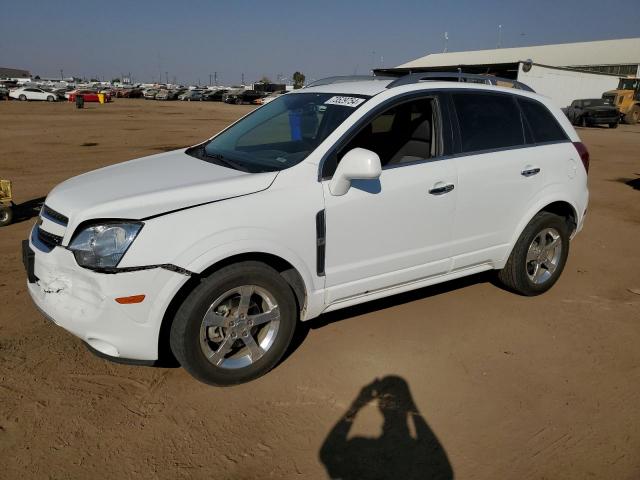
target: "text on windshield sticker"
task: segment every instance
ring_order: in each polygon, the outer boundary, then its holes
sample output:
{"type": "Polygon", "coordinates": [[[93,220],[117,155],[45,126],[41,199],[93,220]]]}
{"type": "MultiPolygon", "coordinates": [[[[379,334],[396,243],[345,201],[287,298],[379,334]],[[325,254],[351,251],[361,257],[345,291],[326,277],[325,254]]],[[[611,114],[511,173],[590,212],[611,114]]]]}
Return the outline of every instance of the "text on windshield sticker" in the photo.
{"type": "Polygon", "coordinates": [[[354,108],[358,106],[366,100],[361,98],[355,97],[339,96],[335,96],[324,102],[327,105],[337,105],[346,106],[354,108]]]}

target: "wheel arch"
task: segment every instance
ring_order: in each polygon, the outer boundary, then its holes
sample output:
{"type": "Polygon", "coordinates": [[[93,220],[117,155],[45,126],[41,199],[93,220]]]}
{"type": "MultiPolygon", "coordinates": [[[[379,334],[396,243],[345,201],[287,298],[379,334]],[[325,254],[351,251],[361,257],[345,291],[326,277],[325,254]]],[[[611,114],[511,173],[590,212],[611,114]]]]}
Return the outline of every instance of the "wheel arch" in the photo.
{"type": "Polygon", "coordinates": [[[571,236],[575,233],[579,222],[578,210],[573,203],[565,199],[550,199],[536,205],[519,225],[513,238],[507,253],[503,259],[494,267],[500,269],[505,265],[523,231],[535,216],[544,211],[558,215],[566,219],[571,236]]]}
{"type": "Polygon", "coordinates": [[[292,289],[297,303],[297,308],[301,315],[307,307],[307,302],[309,297],[307,287],[301,274],[291,263],[278,255],[262,252],[247,252],[232,255],[219,260],[205,268],[200,272],[190,277],[178,290],[169,303],[164,312],[160,326],[158,338],[158,359],[161,364],[173,365],[177,362],[171,351],[169,341],[171,326],[177,310],[192,291],[198,286],[202,279],[222,268],[232,264],[248,261],[255,261],[263,263],[275,269],[282,276],[292,289]]]}

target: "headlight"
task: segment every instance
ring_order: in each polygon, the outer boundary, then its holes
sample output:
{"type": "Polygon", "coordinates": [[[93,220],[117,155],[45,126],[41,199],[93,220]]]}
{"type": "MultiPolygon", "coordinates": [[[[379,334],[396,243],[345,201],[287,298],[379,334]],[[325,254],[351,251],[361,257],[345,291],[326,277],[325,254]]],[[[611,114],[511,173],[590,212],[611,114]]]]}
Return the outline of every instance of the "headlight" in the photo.
{"type": "Polygon", "coordinates": [[[127,250],[138,234],[142,227],[142,223],[126,223],[114,222],[112,223],[98,224],[87,227],[75,235],[69,246],[74,255],[77,262],[80,266],[92,268],[116,267],[127,250]]]}

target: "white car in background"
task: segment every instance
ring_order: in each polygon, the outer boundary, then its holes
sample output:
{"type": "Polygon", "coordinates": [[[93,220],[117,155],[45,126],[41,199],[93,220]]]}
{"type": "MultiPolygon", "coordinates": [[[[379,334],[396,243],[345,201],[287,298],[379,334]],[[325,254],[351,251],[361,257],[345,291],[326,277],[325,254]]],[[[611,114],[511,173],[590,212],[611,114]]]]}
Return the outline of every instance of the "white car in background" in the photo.
{"type": "Polygon", "coordinates": [[[55,102],[57,99],[57,94],[49,91],[34,87],[22,87],[10,91],[9,96],[12,98],[23,101],[29,101],[33,100],[38,101],[44,101],[55,102]]]}
{"type": "Polygon", "coordinates": [[[207,384],[226,385],[245,382],[268,372],[285,355],[297,324],[326,312],[492,269],[503,286],[522,295],[540,295],[554,285],[565,266],[571,238],[582,228],[588,201],[587,176],[590,155],[564,114],[547,99],[530,91],[467,82],[452,74],[454,81],[435,81],[416,73],[402,78],[334,79],[288,93],[254,111],[200,145],[113,165],[69,179],[51,190],[23,251],[30,295],[39,309],[51,320],[81,338],[93,352],[119,362],[154,363],[168,348],[190,374],[207,384]]]}

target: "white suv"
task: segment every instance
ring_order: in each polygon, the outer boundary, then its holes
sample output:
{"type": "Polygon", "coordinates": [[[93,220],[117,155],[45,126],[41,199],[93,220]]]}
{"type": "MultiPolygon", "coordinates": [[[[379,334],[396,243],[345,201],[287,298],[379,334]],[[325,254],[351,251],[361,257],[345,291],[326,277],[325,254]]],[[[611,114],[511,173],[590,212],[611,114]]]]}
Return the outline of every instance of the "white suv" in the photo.
{"type": "Polygon", "coordinates": [[[366,80],[333,79],[283,96],[254,111],[209,140],[191,148],[151,156],[103,168],[65,181],[50,192],[29,240],[22,244],[29,291],[38,308],[57,324],[81,338],[93,352],[115,360],[145,364],[161,360],[166,349],[197,379],[215,385],[237,384],[258,377],[273,367],[287,350],[297,323],[326,312],[494,268],[505,287],[524,295],[537,295],[551,288],[565,266],[571,237],[581,229],[588,201],[587,179],[588,153],[565,116],[545,98],[528,91],[463,82],[425,81],[415,75],[396,80],[376,77],[366,80]]]}

